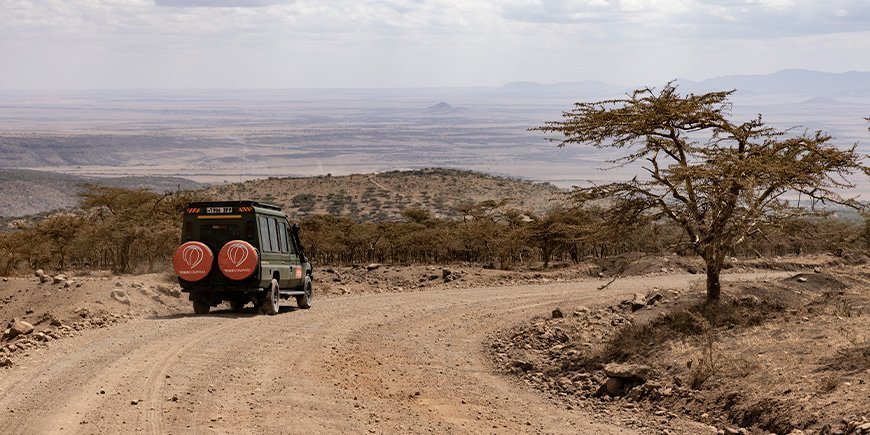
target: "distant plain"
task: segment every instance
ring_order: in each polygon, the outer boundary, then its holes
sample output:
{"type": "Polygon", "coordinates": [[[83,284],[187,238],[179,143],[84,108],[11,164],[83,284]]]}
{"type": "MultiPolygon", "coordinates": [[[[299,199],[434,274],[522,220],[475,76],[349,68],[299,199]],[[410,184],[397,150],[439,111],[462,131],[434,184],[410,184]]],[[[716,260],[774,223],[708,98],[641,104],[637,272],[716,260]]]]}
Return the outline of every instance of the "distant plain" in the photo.
{"type": "MultiPolygon", "coordinates": [[[[496,88],[215,90],[0,91],[0,168],[23,168],[94,177],[141,176],[181,177],[203,183],[229,183],[269,177],[336,175],[434,167],[466,169],[554,184],[563,187],[615,180],[631,175],[637,168],[611,168],[612,153],[576,145],[559,149],[542,134],[527,129],[558,118],[576,102],[622,97],[634,87],[589,82],[557,85],[518,83],[496,88]]],[[[870,115],[870,90],[804,86],[799,83],[767,93],[758,89],[739,90],[734,96],[733,119],[748,120],[760,113],[774,127],[827,131],[841,148],[857,144],[860,153],[870,153],[866,117],[870,115]]],[[[707,85],[727,90],[730,83],[752,87],[752,82],[720,79],[707,85]]],[[[703,90],[703,83],[686,82],[685,92],[703,90]]],[[[870,192],[866,184],[857,191],[870,192]]]]}

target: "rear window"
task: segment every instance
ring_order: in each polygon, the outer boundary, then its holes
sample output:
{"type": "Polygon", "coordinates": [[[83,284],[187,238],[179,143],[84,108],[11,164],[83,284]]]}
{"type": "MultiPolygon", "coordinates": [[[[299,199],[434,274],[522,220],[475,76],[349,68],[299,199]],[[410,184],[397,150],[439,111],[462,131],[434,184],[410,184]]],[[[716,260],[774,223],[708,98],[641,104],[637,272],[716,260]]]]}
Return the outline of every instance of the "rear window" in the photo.
{"type": "Polygon", "coordinates": [[[241,228],[239,224],[235,223],[204,223],[200,225],[200,234],[199,241],[207,245],[213,250],[218,250],[226,243],[232,240],[241,238],[241,228]]]}

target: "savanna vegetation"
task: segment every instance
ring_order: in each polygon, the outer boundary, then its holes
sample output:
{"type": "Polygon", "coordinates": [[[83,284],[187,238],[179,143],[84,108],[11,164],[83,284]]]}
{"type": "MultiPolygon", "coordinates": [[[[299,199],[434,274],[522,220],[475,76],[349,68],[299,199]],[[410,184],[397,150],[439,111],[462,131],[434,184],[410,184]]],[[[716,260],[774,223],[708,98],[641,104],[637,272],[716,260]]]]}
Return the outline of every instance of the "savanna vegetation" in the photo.
{"type": "MultiPolygon", "coordinates": [[[[546,267],[555,262],[574,262],[632,252],[694,254],[682,242],[686,236],[679,228],[659,219],[647,218],[621,222],[608,222],[609,210],[597,206],[554,208],[542,215],[505,207],[498,202],[484,201],[464,206],[459,211],[463,219],[438,219],[422,208],[406,208],[401,221],[357,222],[347,217],[316,215],[301,220],[303,242],[309,257],[319,265],[343,265],[375,262],[389,264],[439,264],[455,262],[469,262],[492,268],[546,267]]],[[[167,270],[174,250],[179,245],[181,209],[190,201],[208,199],[199,191],[183,191],[161,194],[146,190],[90,185],[83,190],[78,210],[50,215],[39,221],[16,220],[11,230],[0,232],[0,274],[28,273],[34,269],[102,268],[124,273],[167,270]]],[[[736,245],[728,255],[748,257],[828,252],[843,256],[870,250],[870,222],[829,215],[784,219],[736,245]]]]}
{"type": "MultiPolygon", "coordinates": [[[[553,262],[571,262],[632,252],[700,255],[706,265],[708,299],[716,300],[720,292],[719,275],[729,256],[750,257],[828,252],[841,256],[870,249],[870,222],[864,204],[846,196],[855,178],[870,174],[855,146],[843,148],[831,144],[832,138],[821,132],[798,132],[770,128],[759,117],[742,123],[730,120],[730,91],[681,96],[672,83],[660,90],[640,89],[621,99],[578,104],[562,119],[534,129],[563,135],[554,139],[560,147],[574,144],[620,150],[625,154],[613,163],[637,166],[639,174],[630,180],[575,189],[573,202],[553,204],[548,210],[528,204],[481,198],[480,191],[463,200],[455,195],[447,213],[444,201],[435,204],[425,189],[398,185],[386,188],[399,173],[380,176],[348,176],[357,191],[340,189],[323,197],[300,188],[300,179],[272,179],[253,182],[258,189],[284,197],[300,212],[301,234],[309,256],[319,265],[377,262],[395,264],[469,262],[500,268],[549,266],[553,262]],[[374,220],[378,208],[371,201],[377,192],[403,200],[388,205],[394,215],[374,220]],[[364,202],[371,213],[343,214],[342,210],[360,208],[364,202]],[[420,192],[417,198],[406,198],[399,190],[420,192]],[[296,190],[281,189],[292,180],[296,190]],[[819,205],[840,207],[836,213],[819,205]]],[[[216,189],[158,194],[150,190],[84,185],[76,211],[55,214],[36,221],[13,220],[10,231],[0,232],[0,275],[33,269],[106,268],[122,273],[165,269],[179,240],[180,213],[186,202],[224,196],[216,189]]],[[[432,170],[413,174],[418,177],[438,177],[450,185],[463,181],[458,192],[474,189],[474,173],[432,170]]],[[[501,182],[495,176],[479,175],[484,185],[549,190],[533,183],[501,182]]],[[[269,197],[247,196],[251,199],[275,199],[269,197]]]]}

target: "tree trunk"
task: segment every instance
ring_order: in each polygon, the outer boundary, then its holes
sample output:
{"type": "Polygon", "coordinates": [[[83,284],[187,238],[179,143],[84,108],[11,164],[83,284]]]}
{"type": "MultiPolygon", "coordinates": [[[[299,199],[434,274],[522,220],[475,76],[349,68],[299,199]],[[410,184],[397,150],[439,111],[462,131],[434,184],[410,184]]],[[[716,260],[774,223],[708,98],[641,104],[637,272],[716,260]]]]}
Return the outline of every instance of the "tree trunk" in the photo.
{"type": "Polygon", "coordinates": [[[723,267],[725,257],[724,253],[714,247],[709,247],[700,253],[706,265],[706,277],[707,303],[719,302],[721,291],[720,274],[723,267]]]}
{"type": "Polygon", "coordinates": [[[706,280],[707,302],[716,302],[719,300],[721,292],[721,286],[720,279],[721,265],[716,265],[714,261],[707,264],[706,280]]]}

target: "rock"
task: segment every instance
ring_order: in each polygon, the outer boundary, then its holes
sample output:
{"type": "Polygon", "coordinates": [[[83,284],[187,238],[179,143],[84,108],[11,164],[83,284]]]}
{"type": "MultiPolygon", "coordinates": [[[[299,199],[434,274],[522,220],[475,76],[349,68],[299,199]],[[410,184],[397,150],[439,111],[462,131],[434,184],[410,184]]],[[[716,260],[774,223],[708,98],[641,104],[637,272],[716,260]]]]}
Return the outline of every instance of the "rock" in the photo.
{"type": "Polygon", "coordinates": [[[122,290],[112,290],[111,295],[112,298],[120,303],[127,305],[130,305],[130,301],[129,296],[126,291],[122,290]]]}
{"type": "Polygon", "coordinates": [[[619,305],[619,307],[628,308],[633,312],[641,309],[646,306],[646,297],[642,294],[636,293],[632,299],[627,299],[622,301],[619,305]]]}
{"type": "Polygon", "coordinates": [[[531,363],[524,361],[520,360],[516,360],[511,362],[510,366],[526,372],[530,371],[534,369],[534,365],[531,363]]]}
{"type": "Polygon", "coordinates": [[[35,272],[35,276],[41,278],[45,276],[45,274],[43,270],[41,269],[37,269],[35,272]]]}
{"type": "Polygon", "coordinates": [[[740,305],[750,306],[759,305],[761,301],[760,300],[757,296],[753,295],[746,295],[742,296],[737,300],[740,305]]]}
{"type": "Polygon", "coordinates": [[[740,433],[741,432],[737,429],[729,427],[727,427],[723,429],[723,433],[727,435],[739,435],[740,433]]]}
{"type": "Polygon", "coordinates": [[[47,335],[41,332],[36,332],[38,333],[33,334],[33,337],[38,340],[41,341],[48,341],[51,339],[47,335]]]}
{"type": "Polygon", "coordinates": [[[158,285],[156,288],[158,292],[159,292],[168,296],[179,298],[181,295],[180,289],[163,285],[158,285]]]}
{"type": "Polygon", "coordinates": [[[655,305],[656,304],[664,300],[664,296],[661,293],[657,292],[653,292],[648,294],[645,298],[645,304],[649,306],[655,305]]]}
{"type": "Polygon", "coordinates": [[[608,363],[604,367],[604,372],[608,377],[641,382],[641,383],[645,382],[652,377],[654,373],[652,368],[648,366],[639,364],[608,363]]]}
{"type": "Polygon", "coordinates": [[[123,282],[119,281],[118,280],[115,284],[116,287],[122,287],[124,286],[123,282]]]}
{"type": "Polygon", "coordinates": [[[13,320],[13,321],[9,328],[9,338],[13,338],[20,335],[26,335],[32,333],[34,329],[33,325],[27,322],[19,320],[13,320]]]}
{"type": "Polygon", "coordinates": [[[133,405],[137,405],[139,404],[139,400],[131,400],[130,404],[133,405]]]}
{"type": "Polygon", "coordinates": [[[9,367],[13,365],[13,361],[8,357],[3,357],[1,358],[0,359],[0,367],[9,367]]]}
{"type": "Polygon", "coordinates": [[[68,278],[65,274],[59,274],[52,277],[53,284],[59,284],[64,283],[66,282],[68,278]]]}
{"type": "Polygon", "coordinates": [[[578,317],[583,316],[581,315],[585,314],[589,313],[590,309],[584,306],[581,306],[575,310],[572,314],[573,316],[578,317]]]}
{"type": "Polygon", "coordinates": [[[813,270],[813,272],[817,274],[822,272],[821,268],[817,267],[816,266],[813,270]]]}
{"type": "Polygon", "coordinates": [[[382,266],[381,265],[377,263],[373,263],[366,266],[366,268],[367,271],[373,271],[378,269],[382,266]]]}
{"type": "Polygon", "coordinates": [[[552,311],[551,316],[553,319],[560,318],[564,318],[564,315],[562,311],[558,308],[557,308],[552,311]]]}
{"type": "Polygon", "coordinates": [[[797,278],[797,281],[803,283],[803,282],[807,282],[807,278],[802,276],[797,278]]]}

